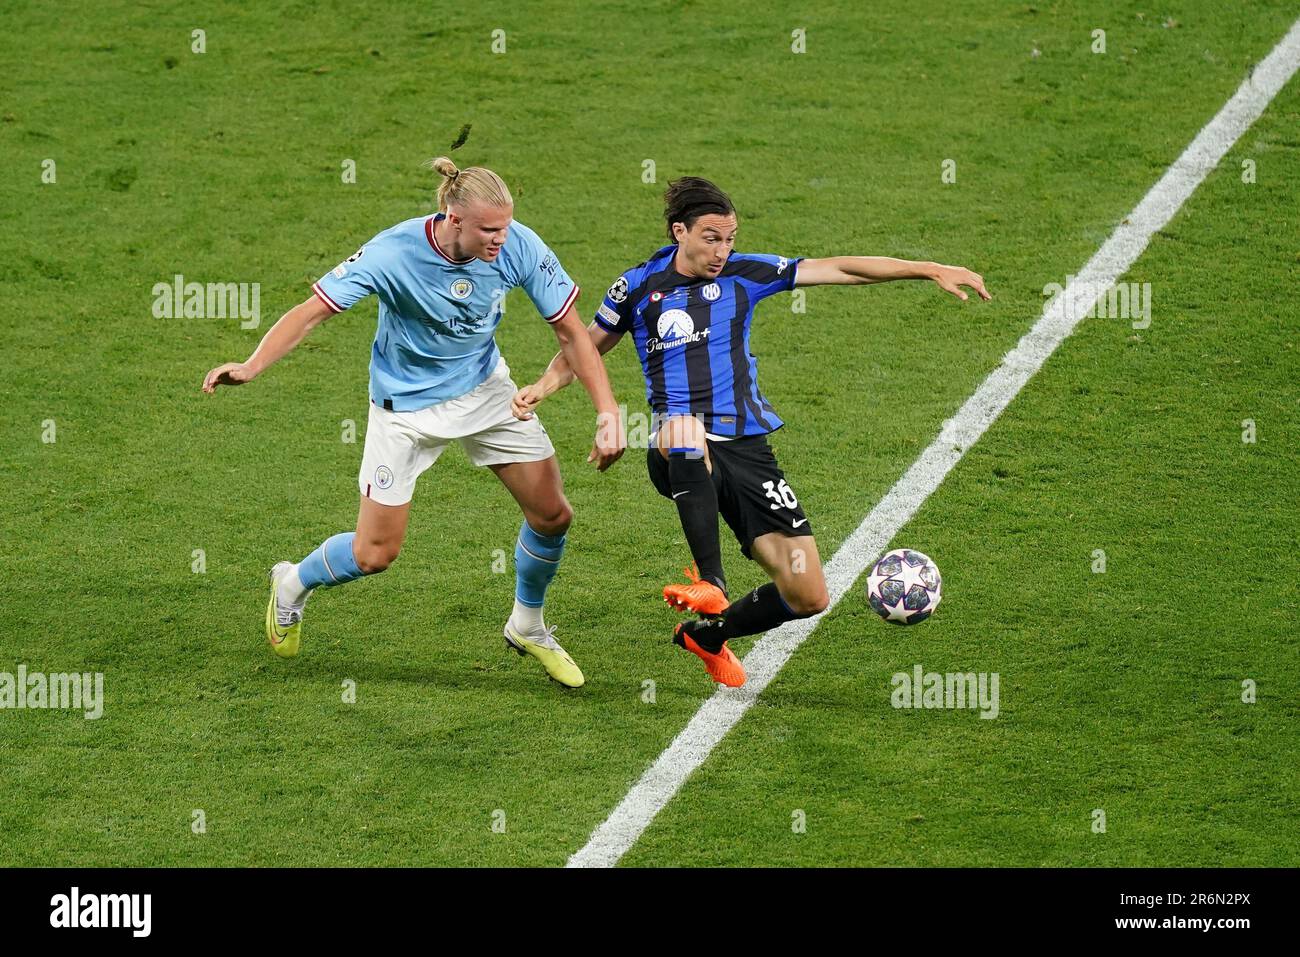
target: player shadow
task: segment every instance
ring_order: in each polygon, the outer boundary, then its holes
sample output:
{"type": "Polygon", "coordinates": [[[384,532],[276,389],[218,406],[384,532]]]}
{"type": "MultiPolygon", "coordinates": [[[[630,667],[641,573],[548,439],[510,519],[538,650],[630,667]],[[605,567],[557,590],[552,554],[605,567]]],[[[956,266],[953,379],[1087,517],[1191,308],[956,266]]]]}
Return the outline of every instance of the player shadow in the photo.
{"type": "Polygon", "coordinates": [[[337,683],[350,678],[360,687],[372,683],[418,686],[432,692],[477,692],[487,690],[498,693],[508,691],[522,697],[549,698],[590,694],[591,678],[583,688],[571,689],[560,685],[549,678],[538,664],[531,660],[510,661],[518,657],[512,652],[501,651],[501,661],[488,665],[460,664],[438,665],[425,663],[368,660],[364,662],[319,660],[300,663],[301,673],[306,677],[331,680],[337,683]]]}

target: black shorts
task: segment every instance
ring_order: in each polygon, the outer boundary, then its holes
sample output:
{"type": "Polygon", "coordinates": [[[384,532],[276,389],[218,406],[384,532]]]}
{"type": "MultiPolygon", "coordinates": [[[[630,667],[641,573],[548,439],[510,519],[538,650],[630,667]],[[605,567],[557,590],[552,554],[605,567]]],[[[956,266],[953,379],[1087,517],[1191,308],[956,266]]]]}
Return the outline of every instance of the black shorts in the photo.
{"type": "MultiPolygon", "coordinates": [[[[813,534],[809,521],[783,474],[765,434],[722,441],[708,440],[713,482],[717,490],[720,514],[735,534],[744,556],[752,561],[751,546],[756,537],[772,532],[792,537],[813,534]]],[[[647,461],[650,478],[657,491],[666,498],[672,498],[667,460],[657,447],[648,449],[647,461]]]]}

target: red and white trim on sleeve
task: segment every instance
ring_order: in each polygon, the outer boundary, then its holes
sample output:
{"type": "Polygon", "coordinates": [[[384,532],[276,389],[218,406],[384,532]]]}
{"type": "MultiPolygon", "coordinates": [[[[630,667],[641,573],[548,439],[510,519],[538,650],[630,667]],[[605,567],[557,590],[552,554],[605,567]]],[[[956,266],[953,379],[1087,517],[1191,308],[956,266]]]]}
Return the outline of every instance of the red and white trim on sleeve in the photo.
{"type": "Polygon", "coordinates": [[[546,322],[551,323],[555,322],[562,318],[570,309],[580,293],[580,287],[575,284],[571,292],[561,307],[554,313],[550,316],[545,318],[546,322]]]}
{"type": "Polygon", "coordinates": [[[336,313],[340,313],[345,310],[332,300],[323,290],[318,281],[311,286],[313,291],[332,312],[336,313]]]}

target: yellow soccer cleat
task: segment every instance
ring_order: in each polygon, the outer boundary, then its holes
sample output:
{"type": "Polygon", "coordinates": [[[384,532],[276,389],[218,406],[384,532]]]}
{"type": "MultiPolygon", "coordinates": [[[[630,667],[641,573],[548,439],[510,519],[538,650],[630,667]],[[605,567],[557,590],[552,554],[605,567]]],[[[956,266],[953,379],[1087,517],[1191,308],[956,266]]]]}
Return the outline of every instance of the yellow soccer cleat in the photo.
{"type": "Polygon", "coordinates": [[[290,562],[280,562],[273,567],[270,574],[271,587],[265,622],[266,637],[274,653],[283,658],[293,658],[299,653],[302,614],[300,610],[279,614],[277,606],[277,597],[279,580],[284,569],[290,567],[290,562]]]}
{"type": "Polygon", "coordinates": [[[531,655],[541,663],[551,678],[561,685],[572,688],[580,688],[585,682],[584,675],[573,660],[554,638],[555,626],[547,628],[542,635],[526,636],[517,631],[508,620],[504,629],[504,635],[507,645],[521,655],[531,655]]]}

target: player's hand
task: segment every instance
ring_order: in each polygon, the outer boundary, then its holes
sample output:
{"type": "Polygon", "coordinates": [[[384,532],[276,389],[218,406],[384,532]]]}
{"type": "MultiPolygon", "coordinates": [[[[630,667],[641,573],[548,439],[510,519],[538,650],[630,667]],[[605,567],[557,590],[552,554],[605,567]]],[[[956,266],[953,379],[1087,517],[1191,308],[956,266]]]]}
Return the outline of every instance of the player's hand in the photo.
{"type": "Polygon", "coordinates": [[[246,363],[226,363],[209,371],[204,380],[202,391],[208,394],[213,394],[219,385],[232,386],[242,385],[252,380],[257,375],[246,363]]]}
{"type": "Polygon", "coordinates": [[[534,409],[547,397],[539,381],[519,389],[512,399],[511,410],[517,419],[524,420],[532,418],[534,409]]]}
{"type": "Polygon", "coordinates": [[[598,425],[594,443],[587,461],[596,463],[597,471],[604,472],[622,456],[626,448],[626,434],[621,414],[615,412],[598,414],[598,425]]]}
{"type": "Polygon", "coordinates": [[[990,300],[991,296],[985,288],[982,276],[963,267],[955,266],[949,266],[940,264],[933,280],[945,291],[964,301],[968,300],[968,294],[959,287],[965,286],[975,290],[981,298],[986,301],[990,300]]]}

